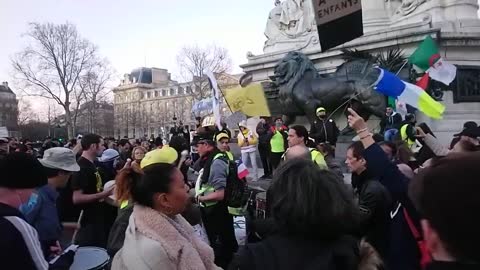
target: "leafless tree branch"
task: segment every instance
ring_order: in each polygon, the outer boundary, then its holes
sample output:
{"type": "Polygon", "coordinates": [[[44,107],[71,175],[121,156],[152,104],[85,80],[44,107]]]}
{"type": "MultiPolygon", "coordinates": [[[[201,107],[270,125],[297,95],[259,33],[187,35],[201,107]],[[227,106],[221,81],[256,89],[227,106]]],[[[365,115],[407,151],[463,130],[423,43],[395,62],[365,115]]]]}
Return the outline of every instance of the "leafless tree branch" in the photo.
{"type": "Polygon", "coordinates": [[[78,86],[80,78],[93,67],[98,60],[96,47],[90,42],[80,36],[76,28],[73,24],[31,23],[29,31],[25,35],[28,40],[29,45],[13,57],[11,62],[15,73],[15,77],[19,82],[23,83],[24,92],[32,96],[38,96],[47,97],[53,100],[63,107],[65,113],[68,135],[71,139],[74,135],[75,124],[72,118],[72,101],[78,107],[80,95],[76,92],[79,88],[78,86]]]}

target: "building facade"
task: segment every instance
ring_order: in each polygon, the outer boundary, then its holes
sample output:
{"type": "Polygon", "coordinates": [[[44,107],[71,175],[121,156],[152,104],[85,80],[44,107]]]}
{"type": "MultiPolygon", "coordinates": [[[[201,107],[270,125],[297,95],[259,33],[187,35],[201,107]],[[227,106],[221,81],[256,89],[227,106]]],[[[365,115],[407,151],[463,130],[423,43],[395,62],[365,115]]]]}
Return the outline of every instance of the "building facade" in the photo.
{"type": "MultiPolygon", "coordinates": [[[[121,84],[113,89],[114,97],[114,133],[116,138],[121,138],[126,137],[130,138],[155,137],[160,136],[164,138],[168,137],[169,130],[175,124],[182,123],[191,127],[195,126],[195,116],[191,111],[193,105],[198,97],[197,92],[199,92],[198,85],[195,81],[180,83],[171,79],[171,75],[166,69],[154,68],[139,68],[134,70],[129,74],[125,74],[121,84]]],[[[238,76],[230,75],[225,75],[218,83],[226,88],[238,85],[238,76]]]]}
{"type": "Polygon", "coordinates": [[[12,91],[7,82],[3,82],[0,86],[0,127],[6,127],[10,137],[19,137],[18,130],[18,101],[16,97],[16,94],[12,91]]]}
{"type": "Polygon", "coordinates": [[[77,133],[81,134],[85,134],[90,133],[98,134],[104,137],[110,137],[114,136],[114,108],[112,104],[105,102],[96,102],[90,101],[85,103],[80,106],[77,121],[77,125],[76,129],[77,133]]]}

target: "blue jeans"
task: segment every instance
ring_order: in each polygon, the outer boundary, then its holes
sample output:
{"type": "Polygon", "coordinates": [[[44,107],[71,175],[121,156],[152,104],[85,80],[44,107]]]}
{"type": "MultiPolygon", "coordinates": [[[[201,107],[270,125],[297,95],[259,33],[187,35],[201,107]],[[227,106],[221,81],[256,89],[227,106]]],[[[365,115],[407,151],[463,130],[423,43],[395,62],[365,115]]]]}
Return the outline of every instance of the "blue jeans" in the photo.
{"type": "Polygon", "coordinates": [[[385,130],[384,136],[384,140],[390,142],[394,141],[396,134],[397,136],[398,130],[396,129],[390,129],[386,131],[385,130]]]}

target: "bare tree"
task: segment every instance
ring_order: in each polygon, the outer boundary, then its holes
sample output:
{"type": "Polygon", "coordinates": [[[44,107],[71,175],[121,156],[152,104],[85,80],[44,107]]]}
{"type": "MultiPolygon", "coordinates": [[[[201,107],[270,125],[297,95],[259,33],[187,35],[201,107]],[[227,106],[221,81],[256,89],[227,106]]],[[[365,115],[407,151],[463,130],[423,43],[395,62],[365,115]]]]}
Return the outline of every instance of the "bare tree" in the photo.
{"type": "Polygon", "coordinates": [[[204,48],[195,45],[193,46],[186,46],[181,49],[177,56],[177,62],[182,76],[184,80],[193,82],[195,88],[187,89],[187,93],[191,95],[196,99],[199,100],[209,96],[211,91],[208,80],[205,75],[206,71],[210,71],[216,75],[218,80],[232,69],[232,62],[227,50],[227,49],[214,45],[208,46],[204,48]]]}
{"type": "Polygon", "coordinates": [[[84,102],[83,110],[79,113],[85,114],[88,123],[89,132],[95,133],[99,124],[100,119],[97,119],[97,112],[101,103],[106,103],[108,99],[107,97],[111,92],[108,87],[114,75],[114,73],[107,60],[103,60],[96,63],[84,74],[80,77],[79,84],[80,91],[84,102]]]}
{"type": "Polygon", "coordinates": [[[71,105],[81,77],[83,73],[89,70],[96,61],[96,47],[90,42],[79,35],[75,26],[69,23],[56,25],[51,23],[42,24],[38,23],[30,23],[30,29],[25,35],[29,40],[29,44],[25,49],[14,56],[12,62],[16,79],[24,83],[24,90],[27,95],[36,96],[52,99],[64,109],[68,134],[71,139],[74,135],[74,129],[71,105]]]}
{"type": "Polygon", "coordinates": [[[37,116],[37,114],[33,111],[31,102],[24,97],[19,98],[18,107],[18,126],[23,125],[31,121],[32,121],[36,120],[37,116]]]}

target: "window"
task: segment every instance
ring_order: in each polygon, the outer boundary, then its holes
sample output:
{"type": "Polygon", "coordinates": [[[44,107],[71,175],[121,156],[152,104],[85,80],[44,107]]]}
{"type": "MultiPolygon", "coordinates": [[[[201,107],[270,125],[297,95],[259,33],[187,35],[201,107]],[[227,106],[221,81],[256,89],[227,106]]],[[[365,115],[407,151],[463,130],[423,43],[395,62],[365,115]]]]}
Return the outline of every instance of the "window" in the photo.
{"type": "Polygon", "coordinates": [[[155,97],[158,97],[159,95],[159,91],[155,91],[155,97]]]}
{"type": "Polygon", "coordinates": [[[150,99],[151,97],[151,92],[147,92],[147,98],[150,99]]]}
{"type": "Polygon", "coordinates": [[[175,95],[175,91],[172,87],[170,90],[170,96],[171,96],[175,95]]]}
{"type": "Polygon", "coordinates": [[[140,95],[140,99],[144,99],[144,93],[141,93],[140,95]]]}
{"type": "Polygon", "coordinates": [[[162,92],[162,96],[167,96],[167,90],[163,89],[162,92]]]}
{"type": "Polygon", "coordinates": [[[189,86],[186,87],[187,94],[191,94],[192,92],[192,88],[189,86]]]}
{"type": "Polygon", "coordinates": [[[178,90],[178,94],[181,95],[185,94],[184,89],[181,87],[179,87],[178,90]]]}
{"type": "Polygon", "coordinates": [[[153,135],[154,135],[154,127],[150,127],[150,134],[153,135]]]}

